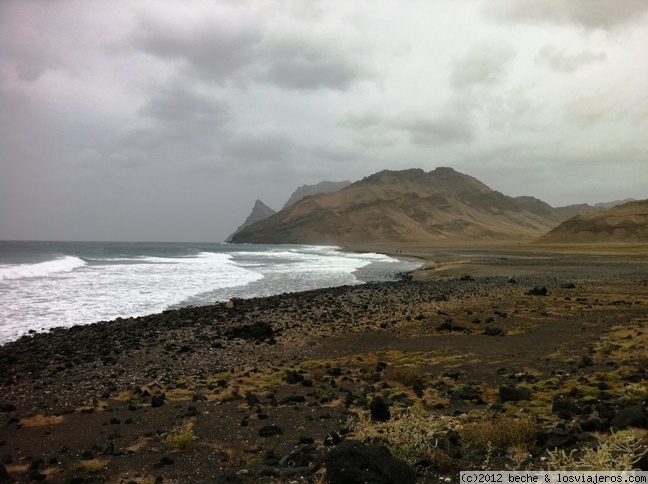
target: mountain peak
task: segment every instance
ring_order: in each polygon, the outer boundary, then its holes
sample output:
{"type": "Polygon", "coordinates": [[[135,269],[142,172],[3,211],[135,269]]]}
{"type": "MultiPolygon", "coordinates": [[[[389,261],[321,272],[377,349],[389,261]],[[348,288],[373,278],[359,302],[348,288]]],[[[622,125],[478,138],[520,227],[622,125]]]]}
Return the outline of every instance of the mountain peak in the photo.
{"type": "Polygon", "coordinates": [[[246,228],[234,237],[234,242],[268,243],[345,244],[438,243],[529,240],[545,233],[560,222],[548,205],[545,211],[525,208],[519,201],[493,190],[478,180],[448,167],[441,167],[429,172],[416,168],[397,171],[386,170],[373,174],[334,193],[317,195],[303,199],[267,219],[246,228]]]}
{"type": "Polygon", "coordinates": [[[267,218],[276,213],[276,211],[269,207],[259,199],[257,199],[251,212],[246,219],[242,225],[238,227],[236,231],[229,236],[226,240],[226,242],[232,241],[236,234],[237,234],[245,228],[255,223],[263,220],[267,218]]]}

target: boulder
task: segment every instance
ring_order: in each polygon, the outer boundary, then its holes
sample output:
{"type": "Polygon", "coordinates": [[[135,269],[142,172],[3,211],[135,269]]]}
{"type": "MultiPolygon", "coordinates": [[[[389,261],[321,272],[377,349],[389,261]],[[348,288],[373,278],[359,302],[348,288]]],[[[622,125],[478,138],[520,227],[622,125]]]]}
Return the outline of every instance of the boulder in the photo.
{"type": "Polygon", "coordinates": [[[451,400],[473,400],[481,398],[481,391],[474,387],[470,386],[463,386],[453,391],[450,396],[451,400]]]}
{"type": "Polygon", "coordinates": [[[272,339],[275,333],[271,325],[265,322],[260,322],[258,321],[251,324],[247,324],[231,328],[227,330],[225,336],[229,339],[239,338],[250,341],[260,341],[272,339]]]}
{"type": "Polygon", "coordinates": [[[394,483],[405,484],[416,484],[416,475],[413,469],[404,461],[394,458],[386,447],[379,445],[366,445],[359,441],[347,440],[332,449],[325,460],[327,483],[332,484],[362,484],[366,483],[379,484],[390,484],[394,483]]]}
{"type": "Polygon", "coordinates": [[[621,430],[630,427],[646,428],[646,409],[643,403],[642,403],[627,407],[621,410],[611,419],[610,423],[611,427],[621,430]]]}
{"type": "Polygon", "coordinates": [[[381,396],[375,396],[372,400],[370,406],[371,416],[373,420],[380,421],[388,421],[391,417],[389,406],[386,404],[381,396]]]}
{"type": "Polygon", "coordinates": [[[502,328],[494,327],[486,327],[483,333],[484,335],[493,336],[502,336],[506,333],[505,332],[502,328]]]}
{"type": "Polygon", "coordinates": [[[537,286],[527,292],[527,295],[544,296],[548,294],[547,288],[543,286],[537,286]]]}
{"type": "Polygon", "coordinates": [[[514,402],[527,400],[531,400],[531,391],[526,388],[521,388],[509,386],[499,386],[499,392],[502,402],[512,401],[514,402]]]}
{"type": "Polygon", "coordinates": [[[275,425],[268,425],[261,427],[258,432],[258,435],[262,437],[269,437],[275,435],[283,434],[283,432],[281,428],[275,425]]]}

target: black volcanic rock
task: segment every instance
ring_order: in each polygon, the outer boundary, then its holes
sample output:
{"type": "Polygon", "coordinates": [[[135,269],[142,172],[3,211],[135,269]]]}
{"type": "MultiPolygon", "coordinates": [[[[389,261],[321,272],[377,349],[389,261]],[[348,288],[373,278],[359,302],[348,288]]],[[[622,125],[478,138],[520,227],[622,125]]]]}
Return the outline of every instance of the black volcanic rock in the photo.
{"type": "Polygon", "coordinates": [[[379,445],[366,445],[361,442],[349,440],[336,446],[328,455],[325,460],[327,482],[331,484],[362,484],[366,483],[379,484],[389,484],[397,482],[401,484],[414,484],[416,480],[416,475],[413,469],[404,462],[392,456],[390,452],[386,447],[379,445]]]}

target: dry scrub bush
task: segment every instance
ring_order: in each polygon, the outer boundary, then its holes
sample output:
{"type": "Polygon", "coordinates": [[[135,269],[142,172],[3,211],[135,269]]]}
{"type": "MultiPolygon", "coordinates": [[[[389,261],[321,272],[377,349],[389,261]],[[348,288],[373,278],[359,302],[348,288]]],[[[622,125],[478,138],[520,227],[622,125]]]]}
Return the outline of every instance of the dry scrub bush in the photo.
{"type": "Polygon", "coordinates": [[[183,422],[183,424],[178,426],[173,429],[163,438],[163,443],[176,450],[185,450],[197,438],[193,433],[193,428],[195,424],[195,420],[191,419],[183,422]]]}
{"type": "Polygon", "coordinates": [[[361,415],[358,420],[351,422],[350,425],[356,438],[366,443],[382,444],[388,448],[394,456],[411,463],[426,459],[430,461],[435,461],[436,440],[432,435],[446,428],[444,420],[426,415],[416,408],[410,408],[401,414],[396,415],[386,422],[373,422],[367,416],[361,415]]]}
{"type": "Polygon", "coordinates": [[[491,447],[501,449],[508,449],[512,447],[525,444],[533,441],[537,436],[539,429],[538,423],[531,417],[516,417],[496,415],[486,420],[465,424],[460,432],[463,442],[467,444],[478,444],[487,448],[491,447]]]}
{"type": "Polygon", "coordinates": [[[547,470],[601,471],[626,471],[633,470],[635,465],[648,450],[637,438],[632,432],[618,432],[609,436],[594,449],[586,448],[582,453],[578,453],[574,450],[567,454],[564,450],[548,451],[547,470]]]}

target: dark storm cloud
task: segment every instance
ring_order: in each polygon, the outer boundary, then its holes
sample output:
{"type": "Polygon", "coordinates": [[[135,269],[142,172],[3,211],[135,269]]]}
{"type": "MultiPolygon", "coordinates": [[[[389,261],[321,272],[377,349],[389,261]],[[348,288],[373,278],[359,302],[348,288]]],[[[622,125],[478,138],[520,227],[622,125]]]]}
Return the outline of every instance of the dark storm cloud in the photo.
{"type": "Polygon", "coordinates": [[[606,53],[602,52],[593,53],[587,50],[577,54],[568,54],[561,52],[553,45],[549,45],[542,48],[536,58],[536,62],[546,62],[555,72],[572,73],[582,67],[593,63],[605,61],[607,57],[606,53]]]}
{"type": "Polygon", "coordinates": [[[515,50],[507,44],[485,41],[473,45],[460,57],[453,63],[450,78],[451,85],[456,88],[461,88],[470,87],[476,85],[495,85],[499,84],[505,80],[511,63],[516,54],[515,50]]]}
{"type": "Polygon", "coordinates": [[[608,30],[640,19],[648,10],[648,2],[643,0],[537,0],[490,0],[485,3],[485,11],[501,20],[516,22],[567,24],[576,24],[588,29],[604,29],[608,30]]]}
{"type": "Polygon", "coordinates": [[[132,42],[137,49],[161,59],[178,61],[187,75],[196,75],[206,81],[222,83],[233,81],[242,86],[250,82],[267,83],[284,89],[311,90],[325,89],[336,90],[347,90],[354,82],[368,77],[371,71],[364,64],[361,49],[340,41],[334,42],[328,37],[318,37],[308,32],[283,32],[269,29],[262,21],[246,20],[240,23],[222,16],[203,19],[188,25],[157,17],[146,17],[132,42]]]}

